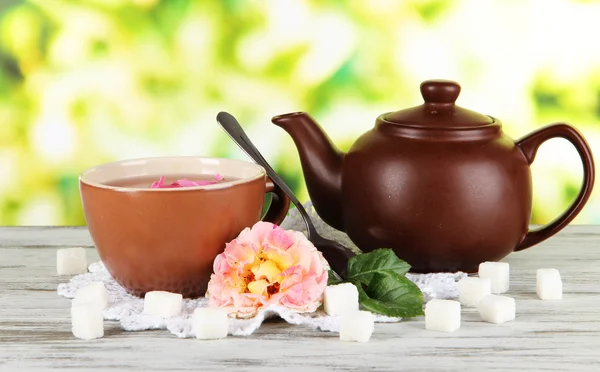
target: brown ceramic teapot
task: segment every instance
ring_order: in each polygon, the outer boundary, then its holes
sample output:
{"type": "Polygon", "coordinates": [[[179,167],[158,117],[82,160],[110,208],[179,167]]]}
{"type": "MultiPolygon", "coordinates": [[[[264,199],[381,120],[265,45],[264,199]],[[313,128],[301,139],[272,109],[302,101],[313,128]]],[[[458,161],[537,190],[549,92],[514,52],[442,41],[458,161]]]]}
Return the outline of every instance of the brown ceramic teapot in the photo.
{"type": "Polygon", "coordinates": [[[554,124],[533,132],[515,142],[503,133],[498,119],[459,107],[455,103],[461,89],[458,83],[444,80],[432,80],[421,83],[421,92],[425,102],[419,106],[380,115],[373,128],[361,136],[345,154],[339,151],[313,119],[305,113],[293,113],[274,117],[271,121],[291,134],[298,149],[308,191],[316,211],[327,224],[346,233],[363,252],[381,248],[392,248],[399,257],[411,264],[413,272],[476,271],[480,262],[499,260],[514,251],[522,250],[545,240],[565,227],[580,211],[590,196],[594,182],[594,164],[590,148],[578,130],[566,124],[554,124]],[[540,145],[547,140],[556,137],[567,139],[574,145],[582,159],[584,174],[583,185],[574,203],[552,223],[535,230],[529,230],[532,201],[532,181],[530,166],[540,145]]]}

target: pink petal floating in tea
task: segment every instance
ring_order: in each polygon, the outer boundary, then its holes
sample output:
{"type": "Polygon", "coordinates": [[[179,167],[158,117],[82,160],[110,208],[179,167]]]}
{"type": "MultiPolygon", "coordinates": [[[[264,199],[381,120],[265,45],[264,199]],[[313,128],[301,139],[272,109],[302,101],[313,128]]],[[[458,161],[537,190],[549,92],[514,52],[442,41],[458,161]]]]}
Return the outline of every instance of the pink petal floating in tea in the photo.
{"type": "Polygon", "coordinates": [[[164,187],[164,176],[161,176],[158,181],[153,182],[151,186],[151,188],[160,188],[164,187]]]}
{"type": "Polygon", "coordinates": [[[153,182],[150,188],[174,188],[189,187],[210,185],[218,183],[224,180],[224,176],[218,174],[213,177],[217,180],[215,181],[204,181],[206,180],[193,181],[186,178],[181,179],[174,182],[168,185],[164,185],[164,176],[161,176],[158,181],[153,182]]]}
{"type": "Polygon", "coordinates": [[[182,179],[181,179],[173,183],[172,186],[176,186],[177,185],[181,187],[189,187],[198,186],[198,183],[193,181],[191,181],[186,178],[182,179]]]}
{"type": "Polygon", "coordinates": [[[220,181],[213,181],[199,180],[201,181],[196,181],[196,184],[199,186],[215,184],[220,183],[220,181]]]}

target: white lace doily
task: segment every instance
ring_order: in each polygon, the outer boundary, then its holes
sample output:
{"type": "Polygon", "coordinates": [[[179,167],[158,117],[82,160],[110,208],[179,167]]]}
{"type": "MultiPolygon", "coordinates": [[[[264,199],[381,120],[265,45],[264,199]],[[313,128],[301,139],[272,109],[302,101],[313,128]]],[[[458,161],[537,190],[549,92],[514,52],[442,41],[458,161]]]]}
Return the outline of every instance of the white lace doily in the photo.
{"type": "MultiPolygon", "coordinates": [[[[67,283],[60,284],[57,290],[59,295],[68,298],[74,298],[77,290],[94,282],[99,281],[103,282],[108,292],[108,306],[104,311],[104,320],[115,320],[120,322],[122,328],[127,331],[139,331],[157,329],[166,329],[178,337],[183,338],[193,337],[191,317],[195,308],[207,306],[207,299],[203,298],[195,299],[184,299],[181,315],[165,319],[154,315],[143,314],[143,299],[128,294],[120,285],[115,282],[101,262],[96,262],[89,265],[89,272],[75,276],[67,283]]],[[[229,334],[239,336],[246,336],[251,334],[260,327],[264,320],[276,316],[291,324],[298,325],[303,325],[324,331],[339,332],[339,317],[330,316],[321,310],[306,314],[299,314],[281,306],[277,306],[262,309],[255,317],[248,319],[230,319],[229,334]]],[[[423,291],[425,303],[433,298],[448,299],[453,299],[458,296],[456,282],[467,275],[460,272],[458,273],[406,274],[407,278],[414,282],[423,291]]],[[[306,207],[319,233],[328,238],[338,241],[354,250],[359,251],[346,235],[326,225],[313,210],[309,202],[306,207]]],[[[291,229],[305,232],[304,222],[294,208],[281,226],[286,229],[291,229]]],[[[397,322],[402,319],[375,314],[375,322],[397,322]]]]}

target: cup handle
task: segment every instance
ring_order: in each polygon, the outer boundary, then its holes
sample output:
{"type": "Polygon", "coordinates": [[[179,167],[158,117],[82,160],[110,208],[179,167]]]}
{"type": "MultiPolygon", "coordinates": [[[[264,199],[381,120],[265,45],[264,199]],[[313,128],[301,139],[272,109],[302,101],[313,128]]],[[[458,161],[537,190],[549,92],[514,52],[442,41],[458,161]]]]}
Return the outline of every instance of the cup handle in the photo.
{"type": "Polygon", "coordinates": [[[266,222],[270,222],[274,224],[279,225],[285,218],[289,209],[290,204],[290,200],[288,196],[283,192],[283,190],[276,185],[274,183],[270,178],[266,178],[266,193],[272,193],[273,195],[271,203],[267,211],[263,217],[262,220],[266,222]]]}
{"type": "Polygon", "coordinates": [[[582,186],[576,199],[563,214],[550,223],[538,229],[529,231],[521,242],[515,247],[514,251],[519,251],[528,248],[541,242],[547,239],[561,230],[576,217],[590,197],[594,184],[595,175],[594,162],[590,147],[580,132],[572,126],[562,123],[550,125],[533,132],[517,141],[516,144],[521,150],[525,156],[529,164],[533,163],[538,149],[542,143],[553,138],[563,138],[569,141],[576,149],[581,158],[583,165],[583,181],[582,186]]]}

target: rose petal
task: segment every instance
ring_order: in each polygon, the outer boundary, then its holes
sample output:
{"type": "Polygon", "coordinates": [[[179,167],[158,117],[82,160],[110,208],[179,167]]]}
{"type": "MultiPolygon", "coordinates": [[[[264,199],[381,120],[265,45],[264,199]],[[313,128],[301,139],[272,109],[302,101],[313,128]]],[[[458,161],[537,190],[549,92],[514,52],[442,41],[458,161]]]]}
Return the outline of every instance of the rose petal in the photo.
{"type": "Polygon", "coordinates": [[[224,273],[230,270],[230,266],[228,262],[224,253],[221,253],[216,256],[214,261],[213,264],[213,271],[216,273],[224,273]]]}
{"type": "Polygon", "coordinates": [[[181,179],[174,182],[168,185],[164,185],[164,176],[160,176],[159,180],[152,183],[150,187],[153,188],[170,188],[191,187],[209,185],[215,184],[220,182],[224,180],[223,176],[219,174],[214,176],[216,181],[209,181],[205,180],[193,181],[186,178],[181,179]]]}
{"type": "Polygon", "coordinates": [[[173,185],[177,185],[181,187],[187,187],[198,186],[198,184],[196,182],[188,180],[189,179],[184,178],[179,180],[174,183],[173,184],[173,185]]]}
{"type": "Polygon", "coordinates": [[[247,244],[238,244],[234,241],[235,242],[227,243],[225,250],[223,253],[225,255],[226,259],[230,266],[241,268],[246,265],[253,263],[256,259],[256,252],[254,246],[247,244]]]}
{"type": "Polygon", "coordinates": [[[259,265],[252,268],[252,272],[254,275],[256,280],[262,279],[266,279],[269,284],[275,282],[278,276],[280,275],[281,271],[277,266],[275,262],[269,260],[261,263],[259,265]]]}
{"type": "Polygon", "coordinates": [[[261,245],[260,249],[262,249],[262,243],[267,240],[267,238],[271,231],[277,228],[277,226],[269,222],[260,221],[251,227],[251,238],[253,242],[261,245]]]}
{"type": "Polygon", "coordinates": [[[296,263],[292,255],[288,252],[274,247],[270,245],[263,247],[263,256],[265,260],[271,261],[277,265],[279,271],[284,271],[296,263]]]}
{"type": "Polygon", "coordinates": [[[286,250],[291,247],[294,241],[285,230],[276,225],[272,225],[274,226],[266,235],[262,241],[263,247],[273,247],[280,250],[286,250]]]}
{"type": "Polygon", "coordinates": [[[267,288],[270,284],[269,281],[268,281],[264,279],[260,279],[262,280],[257,280],[249,283],[248,285],[248,289],[251,293],[259,295],[265,295],[267,290],[267,288]]]}
{"type": "Polygon", "coordinates": [[[159,180],[152,183],[151,188],[159,188],[163,187],[164,183],[164,176],[160,176],[159,180]]]}

